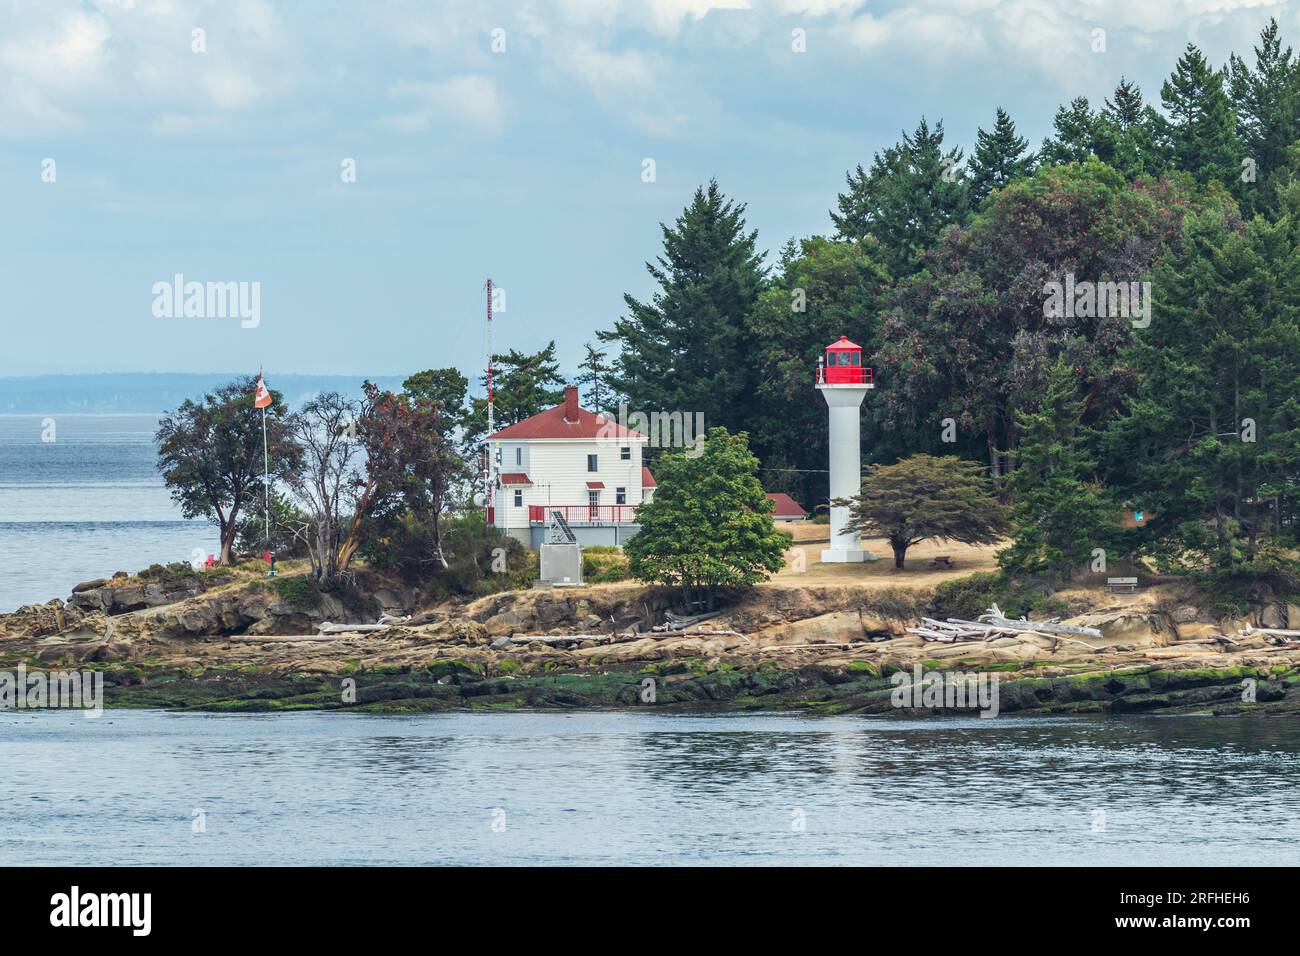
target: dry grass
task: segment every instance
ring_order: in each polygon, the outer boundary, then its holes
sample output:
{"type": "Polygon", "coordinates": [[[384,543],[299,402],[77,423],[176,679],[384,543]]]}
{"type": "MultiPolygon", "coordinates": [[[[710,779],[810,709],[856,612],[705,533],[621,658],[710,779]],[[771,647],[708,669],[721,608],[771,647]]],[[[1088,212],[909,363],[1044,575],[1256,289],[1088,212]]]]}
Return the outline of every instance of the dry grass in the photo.
{"type": "Polygon", "coordinates": [[[783,587],[795,584],[857,586],[874,589],[897,587],[909,589],[929,589],[940,583],[976,572],[997,571],[995,553],[1005,545],[981,546],[926,541],[909,548],[905,570],[894,569],[892,552],[885,538],[864,539],[863,545],[880,559],[874,562],[859,564],[822,564],[819,559],[822,548],[828,547],[829,525],[793,524],[782,527],[793,534],[795,542],[789,553],[803,551],[806,570],[801,572],[792,571],[793,557],[789,558],[786,567],[769,582],[783,587]],[[930,562],[937,555],[949,555],[955,566],[950,570],[934,570],[930,562]]]}

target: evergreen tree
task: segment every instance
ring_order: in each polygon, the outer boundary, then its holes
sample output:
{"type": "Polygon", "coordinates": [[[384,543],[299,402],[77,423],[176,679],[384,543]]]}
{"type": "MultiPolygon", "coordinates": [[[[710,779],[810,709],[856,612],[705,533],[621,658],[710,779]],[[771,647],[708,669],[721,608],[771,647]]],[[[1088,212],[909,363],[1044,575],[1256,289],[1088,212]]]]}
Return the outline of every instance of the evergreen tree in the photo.
{"type": "Polygon", "coordinates": [[[1170,77],[1162,86],[1161,99],[1166,115],[1159,126],[1174,167],[1189,173],[1201,184],[1217,180],[1235,191],[1241,184],[1239,178],[1243,151],[1236,133],[1236,117],[1225,87],[1226,72],[1213,70],[1198,48],[1189,44],[1170,77]]]}
{"type": "Polygon", "coordinates": [[[1110,126],[1113,145],[1112,165],[1131,180],[1141,175],[1156,176],[1163,172],[1166,164],[1158,145],[1157,129],[1161,118],[1144,101],[1139,86],[1122,77],[1112,96],[1106,99],[1100,121],[1110,126]]]}
{"type": "Polygon", "coordinates": [[[893,276],[905,276],[917,271],[922,254],[935,245],[945,227],[966,221],[970,204],[969,186],[962,174],[960,148],[943,149],[943,123],[931,129],[923,116],[914,134],[904,134],[903,142],[876,154],[869,173],[860,166],[847,176],[848,190],[837,198],[838,213],[830,213],[840,238],[857,242],[872,236],[879,244],[880,254],[893,276]]]}
{"type": "Polygon", "coordinates": [[[1068,362],[1060,358],[1048,371],[1044,396],[1036,409],[1020,411],[1015,422],[1020,436],[1010,486],[1014,501],[1012,512],[1015,543],[999,554],[999,562],[1006,569],[1030,571],[1048,570],[1064,580],[1089,559],[1096,548],[1105,548],[1114,533],[1119,514],[1093,476],[1094,461],[1087,452],[1086,429],[1082,426],[1085,404],[1079,393],[1079,374],[1068,362]]]}
{"type": "Polygon", "coordinates": [[[598,334],[601,341],[617,341],[621,349],[611,383],[636,411],[703,413],[708,424],[735,427],[748,421],[748,404],[755,373],[746,332],[746,320],[766,280],[761,254],[755,251],[757,232],[745,231],[744,205],[726,199],[715,181],[696,190],[691,203],[671,227],[662,225],[664,253],[645,267],[659,286],[649,302],[641,302],[629,294],[624,297],[629,313],[615,323],[613,331],[598,334]]]}
{"type": "MultiPolygon", "coordinates": [[[[494,378],[494,427],[498,429],[519,422],[563,401],[564,380],[559,371],[554,340],[537,353],[525,353],[514,350],[493,356],[494,378]]],[[[473,445],[485,438],[487,427],[487,399],[475,397],[471,402],[471,408],[464,421],[466,441],[473,445]]],[[[486,374],[479,381],[486,390],[486,374]]]]}
{"type": "Polygon", "coordinates": [[[576,382],[583,390],[583,398],[589,408],[597,413],[612,416],[615,405],[613,390],[610,385],[610,380],[614,370],[614,364],[607,359],[608,349],[598,349],[589,342],[585,344],[585,355],[579,366],[579,373],[576,378],[576,382]]]}
{"type": "Polygon", "coordinates": [[[1005,516],[985,469],[977,463],[952,456],[936,457],[919,453],[889,466],[872,465],[862,480],[860,495],[836,503],[850,506],[848,528],[867,537],[884,536],[890,542],[896,570],[904,570],[906,552],[913,544],[929,539],[978,545],[996,543],[1006,529],[1005,516]]]}
{"type": "Polygon", "coordinates": [[[1079,96],[1070,102],[1069,106],[1060,106],[1054,119],[1054,136],[1045,140],[1039,155],[1040,161],[1045,164],[1083,163],[1090,155],[1095,155],[1104,162],[1109,162],[1113,157],[1115,145],[1111,126],[1092,110],[1086,97],[1079,96]]]}
{"type": "Polygon", "coordinates": [[[980,128],[977,132],[977,144],[968,164],[971,176],[970,187],[972,203],[978,205],[995,189],[1001,189],[1016,178],[1032,172],[1033,157],[1025,155],[1028,148],[1028,141],[1017,135],[1015,125],[1008,114],[1000,107],[996,111],[995,125],[990,133],[980,128]]]}
{"type": "Polygon", "coordinates": [[[1145,529],[1147,549],[1170,568],[1235,573],[1249,568],[1263,553],[1265,539],[1294,538],[1298,510],[1294,490],[1300,477],[1300,333],[1300,260],[1297,249],[1300,197],[1293,186],[1283,195],[1282,214],[1275,225],[1259,217],[1243,226],[1230,202],[1189,215],[1175,251],[1155,272],[1156,308],[1151,327],[1139,333],[1126,357],[1140,384],[1124,415],[1108,428],[1105,447],[1108,478],[1130,505],[1152,515],[1145,529]]]}
{"type": "Polygon", "coordinates": [[[1234,53],[1229,60],[1230,88],[1237,115],[1237,132],[1244,151],[1244,158],[1254,163],[1255,187],[1248,182],[1242,192],[1248,208],[1273,210],[1276,206],[1276,188],[1289,175],[1287,150],[1300,135],[1300,65],[1293,57],[1291,47],[1282,49],[1277,21],[1273,18],[1261,33],[1260,45],[1254,48],[1255,66],[1254,71],[1234,53]]]}
{"type": "Polygon", "coordinates": [[[439,422],[445,436],[449,436],[452,430],[464,425],[468,411],[466,406],[468,387],[468,379],[454,367],[430,369],[415,373],[403,382],[403,393],[411,400],[425,399],[436,404],[440,410],[439,422]]]}

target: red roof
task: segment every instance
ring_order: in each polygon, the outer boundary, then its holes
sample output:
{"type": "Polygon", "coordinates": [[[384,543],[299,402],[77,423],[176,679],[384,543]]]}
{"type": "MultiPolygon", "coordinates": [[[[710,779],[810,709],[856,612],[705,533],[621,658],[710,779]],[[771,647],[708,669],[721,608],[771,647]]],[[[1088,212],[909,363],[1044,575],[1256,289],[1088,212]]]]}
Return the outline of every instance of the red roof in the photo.
{"type": "Polygon", "coordinates": [[[856,350],[861,350],[861,347],[847,339],[847,337],[842,335],[839,341],[833,343],[826,348],[827,351],[856,350]]]}
{"type": "Polygon", "coordinates": [[[564,415],[564,405],[561,404],[502,429],[489,436],[489,440],[506,439],[602,439],[643,438],[647,436],[622,426],[617,422],[581,408],[577,409],[577,422],[566,421],[564,415]]]}
{"type": "Polygon", "coordinates": [[[770,493],[766,496],[775,503],[774,517],[806,517],[807,512],[786,493],[770,493]]]}
{"type": "Polygon", "coordinates": [[[604,489],[604,485],[603,482],[597,481],[588,481],[585,486],[589,489],[604,489]]]}
{"type": "Polygon", "coordinates": [[[526,473],[502,473],[500,477],[500,481],[502,485],[533,485],[526,473]]]}
{"type": "Polygon", "coordinates": [[[642,486],[643,488],[653,488],[657,487],[656,482],[651,473],[648,467],[643,465],[641,470],[642,486]]]}

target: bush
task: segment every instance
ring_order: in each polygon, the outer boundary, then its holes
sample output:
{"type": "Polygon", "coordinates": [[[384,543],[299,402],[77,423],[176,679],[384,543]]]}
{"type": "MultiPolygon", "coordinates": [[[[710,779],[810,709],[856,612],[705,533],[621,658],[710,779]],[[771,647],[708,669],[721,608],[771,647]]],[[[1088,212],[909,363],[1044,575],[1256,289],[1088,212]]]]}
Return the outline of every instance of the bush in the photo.
{"type": "Polygon", "coordinates": [[[1066,610],[1065,602],[1052,596],[1051,586],[1037,580],[999,573],[977,573],[959,579],[943,582],[936,589],[925,616],[942,619],[951,618],[975,620],[994,603],[1010,618],[1027,617],[1034,613],[1060,614],[1066,610]]]}
{"type": "Polygon", "coordinates": [[[584,583],[608,583],[626,580],[630,576],[627,557],[619,548],[596,546],[583,549],[583,575],[584,583]]]}

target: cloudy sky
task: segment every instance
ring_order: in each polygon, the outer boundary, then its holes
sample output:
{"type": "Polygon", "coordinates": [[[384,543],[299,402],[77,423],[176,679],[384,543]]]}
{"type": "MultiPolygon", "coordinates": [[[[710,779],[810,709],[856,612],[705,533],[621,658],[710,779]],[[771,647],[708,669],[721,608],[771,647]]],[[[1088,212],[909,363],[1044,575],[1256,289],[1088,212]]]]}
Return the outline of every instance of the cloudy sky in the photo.
{"type": "Polygon", "coordinates": [[[623,293],[649,294],[643,262],[659,250],[659,222],[675,217],[696,185],[715,176],[726,193],[745,202],[763,248],[775,252],[788,237],[824,233],[845,172],[927,116],[966,149],[1001,104],[1036,145],[1060,103],[1082,93],[1097,103],[1126,74],[1152,98],[1182,47],[1192,40],[1218,65],[1231,50],[1247,51],[1270,15],[1300,47],[1300,14],[1292,3],[1243,0],[601,0],[337,3],[278,0],[0,0],[0,374],[99,371],[282,371],[394,374],[446,364],[471,372],[482,366],[482,284],[489,274],[507,293],[497,327],[497,346],[534,350],[554,337],[567,368],[576,364],[583,343],[621,314],[623,293]],[[178,273],[189,280],[261,282],[260,325],[242,329],[237,319],[157,318],[152,287],[178,273]],[[355,161],[356,182],[342,181],[346,161],[355,161]],[[1105,30],[1105,52],[1094,52],[1095,30],[1105,30]],[[654,182],[642,181],[646,159],[654,160],[654,182]]]}

